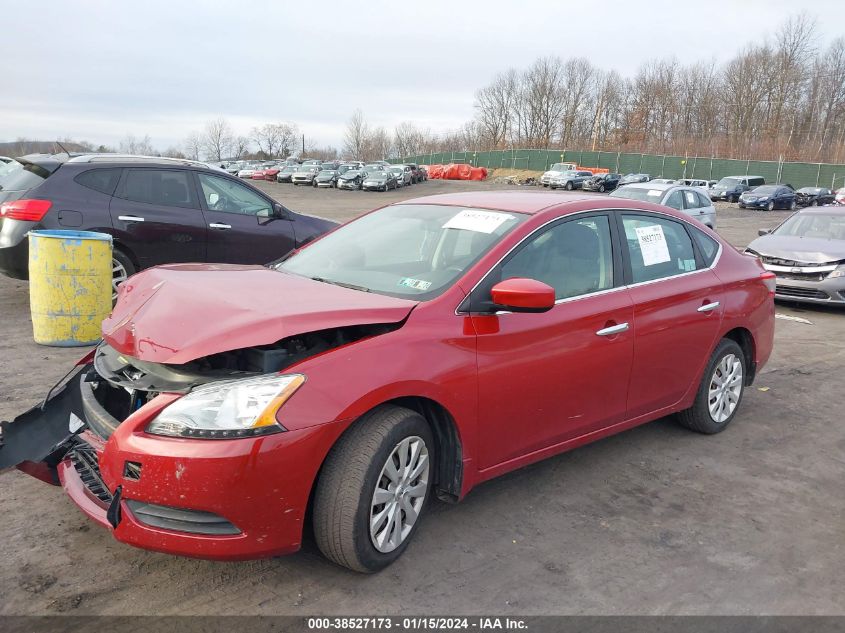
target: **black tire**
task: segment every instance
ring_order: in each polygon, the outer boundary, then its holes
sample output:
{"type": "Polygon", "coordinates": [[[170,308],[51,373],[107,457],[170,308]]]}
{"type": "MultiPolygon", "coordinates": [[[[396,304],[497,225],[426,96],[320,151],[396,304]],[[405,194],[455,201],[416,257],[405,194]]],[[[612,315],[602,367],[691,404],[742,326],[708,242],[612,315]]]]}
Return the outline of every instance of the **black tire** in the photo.
{"type": "Polygon", "coordinates": [[[767,205],[767,207],[766,207],[768,211],[772,211],[775,209],[775,205],[774,201],[770,201],[767,205]]]}
{"type": "Polygon", "coordinates": [[[606,188],[603,184],[599,186],[598,190],[599,192],[604,193],[606,190],[606,188]]]}
{"type": "Polygon", "coordinates": [[[565,188],[568,191],[572,191],[574,187],[572,182],[567,182],[565,188]]]}
{"type": "Polygon", "coordinates": [[[366,414],[338,440],[324,463],[317,483],[314,501],[313,521],[316,544],[326,557],[337,564],[362,573],[373,573],[391,564],[405,551],[420,523],[431,496],[431,486],[436,463],[434,440],[428,424],[419,414],[403,407],[384,405],[366,414]],[[403,439],[414,436],[421,438],[429,453],[429,472],[426,493],[416,521],[403,541],[392,552],[384,553],[375,548],[371,538],[369,524],[372,498],[383,468],[393,451],[403,439]]]}
{"type": "Polygon", "coordinates": [[[681,425],[691,430],[705,434],[714,434],[723,431],[735,417],[740,408],[745,389],[745,380],[747,376],[747,365],[744,353],[740,346],[734,341],[730,339],[722,339],[716,347],[706,368],[694,402],[690,408],[678,413],[676,417],[681,425]],[[711,415],[709,408],[709,390],[718,365],[726,357],[731,354],[737,358],[741,364],[742,374],[741,389],[735,407],[728,418],[718,423],[711,415]]]}
{"type": "Polygon", "coordinates": [[[796,210],[797,206],[797,204],[795,200],[793,199],[790,204],[789,209],[793,211],[796,210]]]}
{"type": "Polygon", "coordinates": [[[817,199],[815,199],[811,201],[810,206],[814,207],[819,206],[819,203],[817,199]]]}

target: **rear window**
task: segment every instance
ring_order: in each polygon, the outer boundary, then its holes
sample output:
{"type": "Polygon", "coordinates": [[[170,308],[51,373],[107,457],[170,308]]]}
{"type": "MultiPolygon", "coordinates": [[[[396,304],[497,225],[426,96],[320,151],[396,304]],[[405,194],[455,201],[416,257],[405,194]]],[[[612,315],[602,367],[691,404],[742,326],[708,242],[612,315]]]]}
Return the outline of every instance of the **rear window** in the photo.
{"type": "Polygon", "coordinates": [[[42,167],[33,163],[23,164],[17,161],[12,161],[11,163],[5,164],[0,172],[0,190],[5,191],[25,191],[34,188],[43,182],[51,173],[42,167]]]}
{"type": "Polygon", "coordinates": [[[74,178],[75,182],[86,187],[109,195],[113,194],[120,177],[121,169],[94,169],[83,172],[74,178]]]}

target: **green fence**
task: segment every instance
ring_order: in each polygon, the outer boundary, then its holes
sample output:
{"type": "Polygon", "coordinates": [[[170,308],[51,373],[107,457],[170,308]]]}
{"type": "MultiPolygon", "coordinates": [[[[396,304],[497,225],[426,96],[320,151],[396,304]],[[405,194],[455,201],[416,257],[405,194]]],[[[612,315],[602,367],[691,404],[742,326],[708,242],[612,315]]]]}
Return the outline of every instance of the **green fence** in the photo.
{"type": "Polygon", "coordinates": [[[393,162],[413,162],[423,164],[467,163],[490,168],[506,168],[545,171],[556,162],[574,162],[586,168],[602,168],[621,173],[649,173],[652,177],[673,178],[698,178],[710,180],[717,180],[725,176],[746,175],[762,176],[769,183],[781,182],[790,184],[795,188],[813,186],[836,188],[845,186],[845,164],[835,164],[739,160],[680,156],[568,150],[563,151],[514,149],[480,152],[444,152],[404,157],[393,162]]]}

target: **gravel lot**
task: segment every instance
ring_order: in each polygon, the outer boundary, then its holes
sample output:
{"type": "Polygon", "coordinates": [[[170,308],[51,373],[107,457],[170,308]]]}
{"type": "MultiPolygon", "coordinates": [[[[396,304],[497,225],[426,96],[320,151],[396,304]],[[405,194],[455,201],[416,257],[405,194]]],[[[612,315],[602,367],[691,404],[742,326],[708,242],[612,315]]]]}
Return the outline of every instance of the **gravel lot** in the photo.
{"type": "MultiPolygon", "coordinates": [[[[693,434],[664,419],[521,470],[475,489],[460,506],[436,504],[407,552],[396,565],[375,576],[358,576],[325,562],[311,545],[294,556],[248,563],[214,563],[145,552],[118,543],[84,517],[61,491],[13,471],[0,475],[0,541],[4,558],[0,570],[0,614],[394,614],[844,614],[845,530],[845,426],[840,408],[845,361],[845,314],[835,310],[778,305],[778,314],[808,318],[809,324],[778,319],[774,356],[745,398],[741,414],[728,431],[712,438],[693,434]]],[[[0,418],[8,419],[37,402],[85,351],[42,347],[32,343],[27,284],[0,276],[0,418]]],[[[263,187],[292,209],[344,220],[384,203],[441,191],[514,188],[484,183],[431,182],[385,194],[321,190],[266,182],[263,187]]],[[[719,230],[736,246],[748,244],[760,226],[772,226],[786,214],[744,211],[720,207],[719,230]]]]}

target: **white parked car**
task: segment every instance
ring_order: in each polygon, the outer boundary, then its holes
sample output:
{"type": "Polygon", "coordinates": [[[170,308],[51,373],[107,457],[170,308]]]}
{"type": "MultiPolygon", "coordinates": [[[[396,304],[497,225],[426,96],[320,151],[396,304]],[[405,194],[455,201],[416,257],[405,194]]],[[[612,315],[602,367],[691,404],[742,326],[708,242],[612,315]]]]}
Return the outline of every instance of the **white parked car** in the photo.
{"type": "Polygon", "coordinates": [[[716,226],[716,210],[708,195],[699,188],[652,181],[644,183],[629,184],[617,189],[609,194],[612,197],[651,202],[664,205],[683,212],[715,230],[716,226]]]}
{"type": "Polygon", "coordinates": [[[577,165],[574,163],[556,163],[552,165],[548,171],[544,172],[540,179],[540,183],[545,187],[550,185],[552,179],[559,176],[565,172],[577,170],[577,165]]]}

